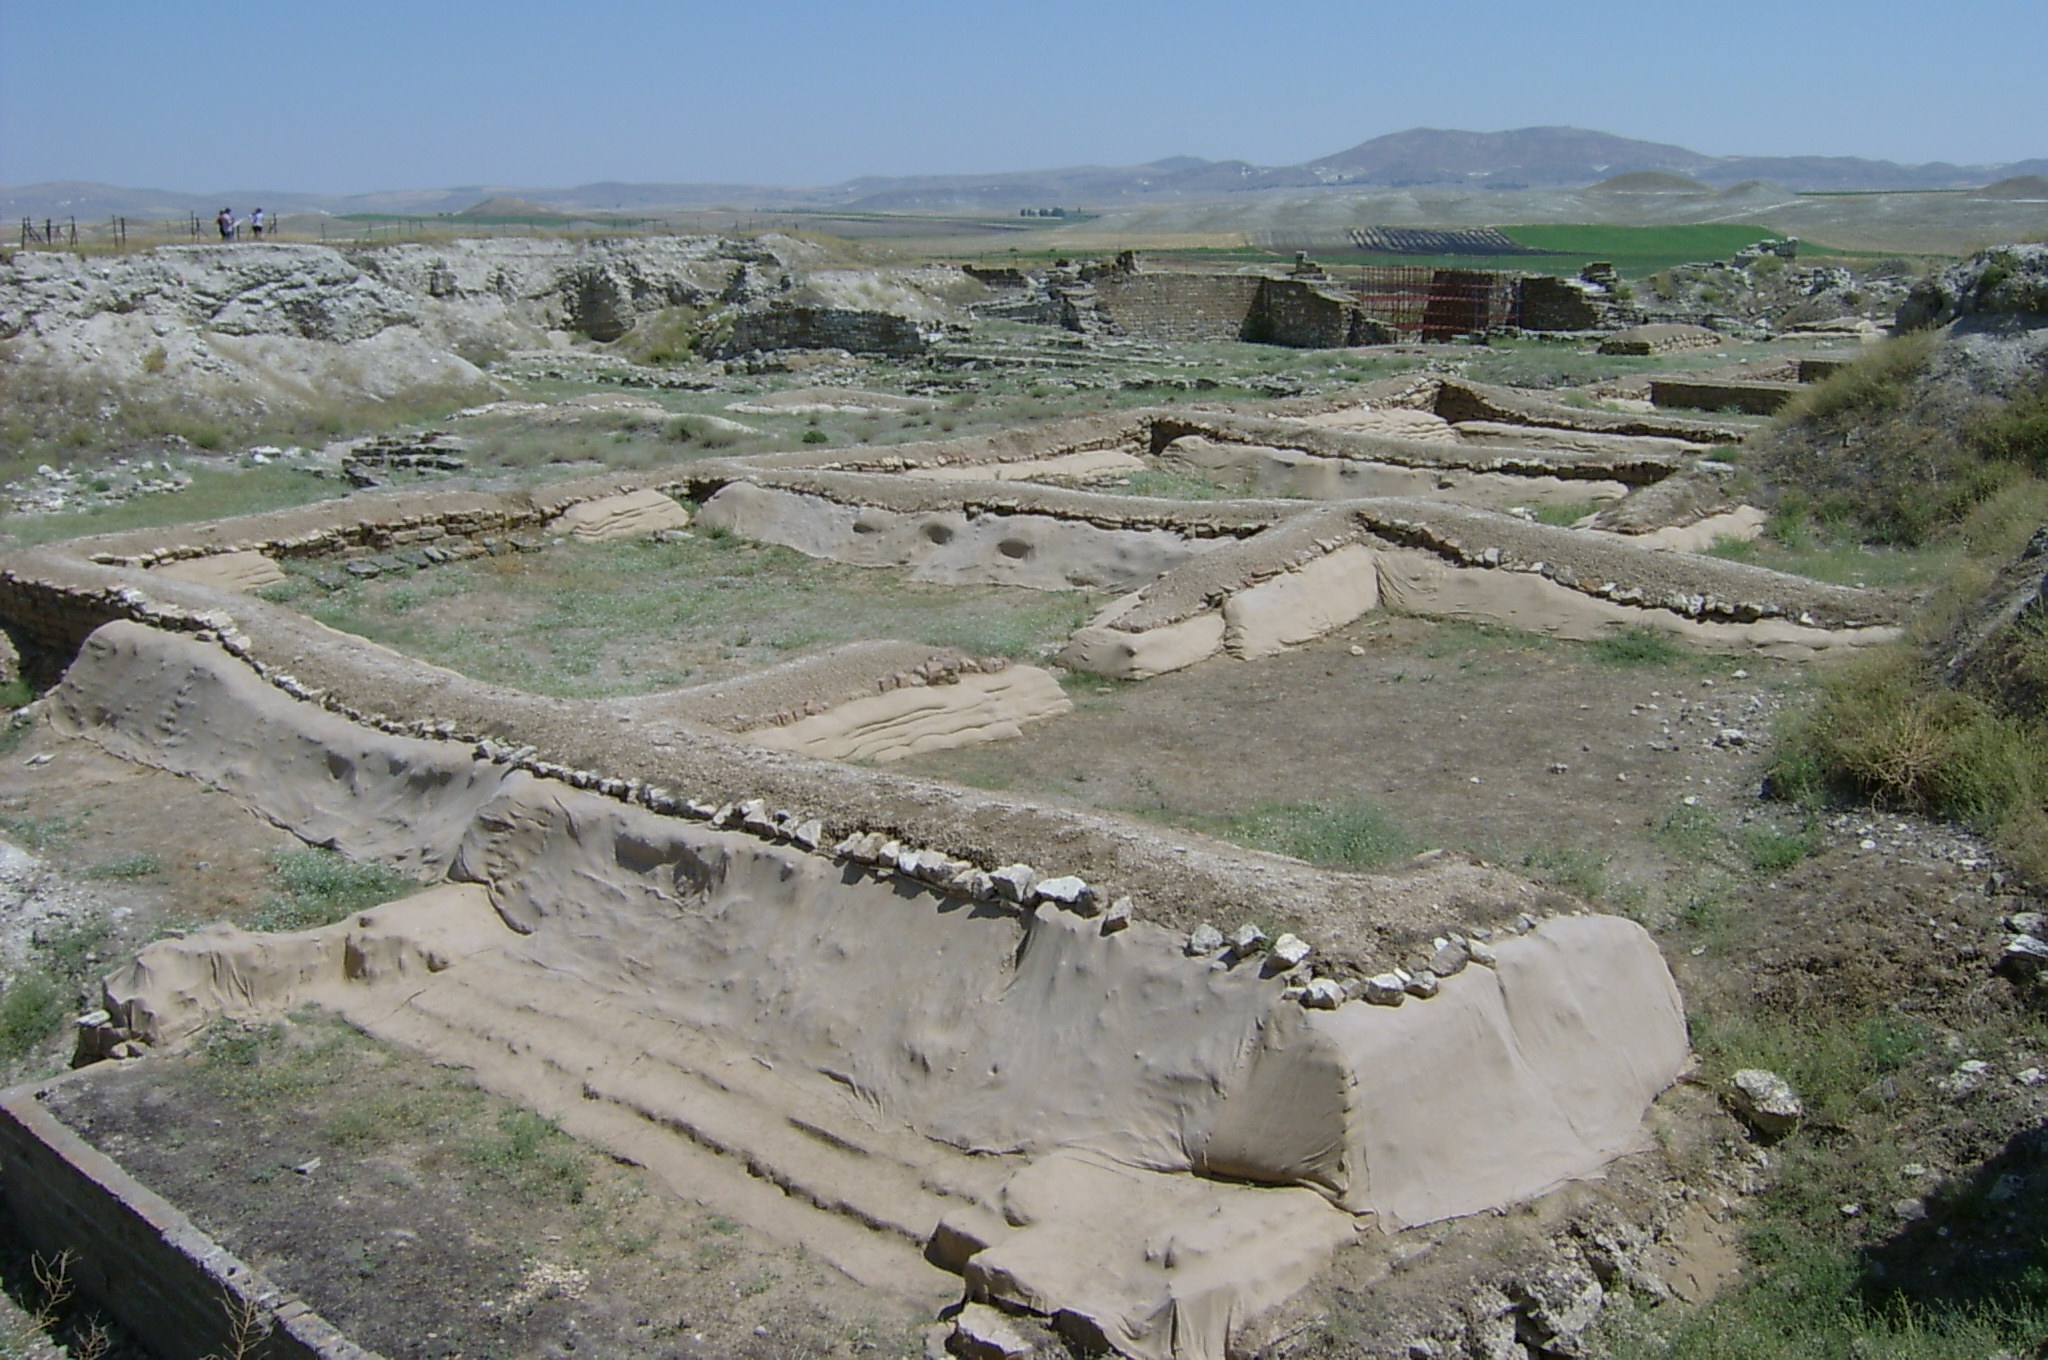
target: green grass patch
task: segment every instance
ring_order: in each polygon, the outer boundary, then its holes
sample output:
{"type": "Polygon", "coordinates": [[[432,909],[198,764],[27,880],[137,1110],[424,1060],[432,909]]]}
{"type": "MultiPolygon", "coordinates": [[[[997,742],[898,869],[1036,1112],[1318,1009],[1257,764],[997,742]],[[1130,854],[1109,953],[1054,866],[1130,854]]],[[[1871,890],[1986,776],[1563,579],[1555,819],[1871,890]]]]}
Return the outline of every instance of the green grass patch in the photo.
{"type": "Polygon", "coordinates": [[[238,471],[203,469],[192,471],[190,485],[179,491],[146,495],[112,505],[58,514],[0,516],[0,531],[19,546],[30,546],[78,537],[224,518],[339,498],[351,489],[344,484],[303,471],[271,466],[238,471]]]}
{"type": "Polygon", "coordinates": [[[1737,843],[1750,869],[1756,873],[1768,875],[1784,872],[1817,852],[1824,841],[1817,827],[1809,824],[1790,831],[1763,825],[1745,827],[1737,835],[1737,843]]]}
{"type": "Polygon", "coordinates": [[[5,721],[0,723],[0,756],[11,754],[23,744],[34,730],[35,720],[32,714],[10,714],[5,721]]]}
{"type": "Polygon", "coordinates": [[[65,1032],[73,1015],[83,1009],[99,975],[108,965],[116,930],[106,918],[96,915],[50,920],[37,927],[31,935],[25,960],[0,992],[0,1062],[17,1067],[49,1041],[65,1032]]]}
{"type": "Polygon", "coordinates": [[[1831,584],[1873,588],[1930,586],[1948,578],[1965,555],[1962,548],[1954,544],[1911,546],[1869,544],[1838,538],[1819,543],[1810,524],[1801,517],[1772,528],[1768,537],[1753,540],[1719,539],[1708,549],[1709,555],[1759,566],[1831,584]]]}
{"type": "MultiPolygon", "coordinates": [[[[2048,1330],[2048,1287],[2038,1233],[2020,1239],[2001,1278],[1973,1280],[1969,1290],[1925,1300],[1869,1267],[1888,1247],[1864,1236],[1863,1217],[1845,1216],[1841,1205],[1860,1205],[1864,1215],[1884,1212],[1890,1199],[1912,1184],[1901,1175],[1905,1154],[1896,1140],[1898,1113],[1885,1084],[1909,1092],[1946,1062],[1929,1023],[1894,1011],[1822,1011],[1735,1018],[1705,1011],[1690,1017],[1703,1082],[1720,1087],[1737,1068],[1759,1067],[1778,1072],[1801,1094],[1809,1111],[1804,1128],[1775,1147],[1771,1188],[1753,1202],[1745,1244],[1750,1267],[1740,1285],[1703,1307],[1646,1308],[1622,1299],[1599,1323],[1590,1353],[1616,1360],[1655,1356],[1689,1360],[1868,1360],[1988,1360],[1997,1355],[2031,1354],[2048,1330]]],[[[1958,1182],[1934,1187],[1928,1202],[1964,1232],[1979,1185],[1958,1182]]]]}
{"type": "Polygon", "coordinates": [[[634,694],[717,680],[852,641],[887,638],[1032,661],[1056,648],[1101,605],[1101,595],[993,586],[957,587],[912,581],[906,571],[846,566],[708,531],[674,543],[569,544],[546,552],[452,564],[402,579],[353,584],[331,594],[301,595],[296,602],[321,622],[477,678],[537,693],[582,697],[634,694]]]}
{"type": "Polygon", "coordinates": [[[2048,1330],[2048,1307],[2036,1296],[1968,1308],[1930,1309],[1872,1301],[1858,1252],[1794,1229],[1772,1226],[1751,1234],[1752,1281],[1703,1308],[1646,1308],[1628,1298],[1615,1299],[1592,1333],[1591,1354],[1605,1360],[1893,1360],[2005,1360],[2028,1353],[2048,1330]]]}
{"type": "MultiPolygon", "coordinates": [[[[1677,365],[1667,357],[1605,356],[1589,352],[1579,344],[1540,339],[1493,341],[1466,359],[1463,375],[1475,381],[1512,386],[1550,389],[1575,387],[1605,379],[1636,374],[1662,372],[1677,365]]],[[[1566,393],[1567,400],[1596,408],[1596,404],[1575,393],[1566,393]]]]}
{"type": "Polygon", "coordinates": [[[1699,861],[1710,859],[1725,845],[1727,839],[1718,819],[1707,807],[1681,802],[1669,812],[1653,834],[1659,844],[1681,859],[1699,861]]]}
{"type": "Polygon", "coordinates": [[[157,876],[162,873],[162,863],[155,854],[140,853],[98,863],[86,868],[81,875],[87,879],[107,881],[130,881],[157,876]]]}
{"type": "Polygon", "coordinates": [[[1665,632],[1651,629],[1637,628],[1588,644],[1588,650],[1598,661],[1612,666],[1629,667],[1668,666],[1689,659],[1689,654],[1665,632]]]}
{"type": "Polygon", "coordinates": [[[0,1057],[13,1064],[22,1061],[70,1017],[72,994],[53,974],[39,968],[28,968],[17,973],[0,992],[0,1057]]]}
{"type": "Polygon", "coordinates": [[[83,824],[83,818],[62,816],[40,817],[32,815],[0,814],[0,835],[27,850],[38,852],[62,847],[83,824]]]}
{"type": "Polygon", "coordinates": [[[492,1128],[473,1131],[459,1149],[466,1162],[531,1199],[560,1199],[572,1204],[582,1202],[589,1183],[589,1170],[580,1148],[552,1121],[527,1109],[508,1109],[500,1113],[492,1128]]]}
{"type": "Polygon", "coordinates": [[[1521,866],[1542,882],[1590,902],[1601,898],[1607,890],[1609,857],[1589,848],[1570,846],[1545,846],[1526,851],[1521,858],[1521,866]]]}
{"type": "Polygon", "coordinates": [[[1245,495],[1241,488],[1229,488],[1211,479],[1189,473],[1165,469],[1144,469],[1129,474],[1124,480],[1124,486],[1115,489],[1131,495],[1185,501],[1204,501],[1245,495]]]}
{"type": "Polygon", "coordinates": [[[316,850],[282,851],[273,856],[273,866],[282,889],[251,915],[247,928],[258,931],[285,932],[316,928],[338,922],[351,914],[415,892],[422,886],[418,881],[381,864],[351,862],[330,851],[316,850]]]}
{"type": "Polygon", "coordinates": [[[1370,870],[1416,853],[1417,846],[1412,837],[1382,809],[1364,801],[1340,803],[1320,802],[1280,802],[1261,804],[1244,813],[1225,819],[1220,834],[1237,843],[1298,858],[1326,868],[1370,870]]]}
{"type": "Polygon", "coordinates": [[[1558,527],[1571,527],[1588,516],[1596,513],[1613,502],[1589,501],[1548,503],[1533,507],[1533,513],[1537,522],[1558,527]]]}

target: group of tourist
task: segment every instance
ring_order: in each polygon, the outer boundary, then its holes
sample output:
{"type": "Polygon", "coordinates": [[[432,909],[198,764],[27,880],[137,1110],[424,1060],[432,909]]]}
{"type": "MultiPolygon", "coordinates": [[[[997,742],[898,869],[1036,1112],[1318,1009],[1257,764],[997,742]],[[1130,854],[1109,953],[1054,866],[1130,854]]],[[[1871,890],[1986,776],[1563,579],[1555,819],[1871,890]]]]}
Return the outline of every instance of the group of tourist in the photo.
{"type": "Polygon", "coordinates": [[[242,226],[247,225],[253,238],[260,239],[264,236],[266,225],[264,211],[261,207],[256,207],[246,221],[236,218],[231,208],[223,207],[215,219],[221,238],[224,242],[239,239],[242,226]]]}

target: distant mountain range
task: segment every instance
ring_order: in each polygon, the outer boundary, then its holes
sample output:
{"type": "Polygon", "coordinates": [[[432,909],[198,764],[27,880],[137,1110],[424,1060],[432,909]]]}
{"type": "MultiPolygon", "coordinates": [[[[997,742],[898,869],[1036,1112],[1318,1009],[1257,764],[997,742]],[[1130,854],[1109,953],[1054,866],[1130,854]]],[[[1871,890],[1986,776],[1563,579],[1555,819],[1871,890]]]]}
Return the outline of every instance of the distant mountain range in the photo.
{"type": "Polygon", "coordinates": [[[1013,212],[1026,207],[1101,207],[1212,200],[1243,194],[1439,187],[1506,191],[1580,188],[1622,175],[1652,172],[1695,179],[1705,189],[1762,179],[1801,192],[1969,189],[2016,177],[2048,175],[2048,158],[1997,165],[1904,164],[1850,157],[1707,156],[1684,148],[1569,127],[1537,127],[1494,133],[1419,128],[1374,138],[1350,149],[1299,165],[1275,167],[1181,156],[1133,167],[1080,167],[997,174],[859,178],[816,189],[730,184],[594,183],[564,189],[478,185],[354,195],[327,195],[244,189],[197,194],[73,182],[0,187],[0,218],[59,216],[209,217],[225,203],[242,212],[260,203],[271,215],[381,213],[424,216],[461,213],[490,198],[512,198],[555,212],[651,213],[666,209],[822,209],[846,212],[1013,212]]]}

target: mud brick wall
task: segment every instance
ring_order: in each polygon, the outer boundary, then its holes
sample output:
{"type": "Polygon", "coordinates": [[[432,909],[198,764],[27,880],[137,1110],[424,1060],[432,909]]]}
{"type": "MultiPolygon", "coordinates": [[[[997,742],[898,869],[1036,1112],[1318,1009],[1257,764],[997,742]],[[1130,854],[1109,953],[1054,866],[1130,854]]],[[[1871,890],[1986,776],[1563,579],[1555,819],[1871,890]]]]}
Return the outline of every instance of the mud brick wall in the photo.
{"type": "Polygon", "coordinates": [[[1542,276],[1533,276],[1521,280],[1518,288],[1520,325],[1524,330],[1545,331],[1577,331],[1599,328],[1608,322],[1607,312],[1581,289],[1562,279],[1542,276]]]}
{"type": "Polygon", "coordinates": [[[27,1087],[0,1094],[0,1204],[23,1243],[45,1257],[71,1252],[70,1280],[78,1297],[114,1318],[164,1360],[194,1360],[233,1353],[229,1308],[251,1299],[274,1321],[270,1333],[249,1352],[249,1360],[380,1360],[375,1354],[354,1344],[294,1295],[281,1290],[215,1242],[175,1208],[135,1180],[46,1111],[27,1087]]]}
{"type": "Polygon", "coordinates": [[[1108,275],[1095,281],[1097,309],[1118,333],[1150,339],[1186,342],[1233,341],[1242,339],[1266,279],[1256,275],[1209,275],[1162,273],[1108,275]]]}
{"type": "Polygon", "coordinates": [[[874,353],[906,358],[922,353],[927,346],[922,332],[913,321],[893,313],[852,309],[792,306],[745,314],[736,319],[729,337],[713,347],[712,357],[726,358],[758,350],[838,348],[855,353],[874,353]]]}
{"type": "Polygon", "coordinates": [[[1328,287],[1297,279],[1268,279],[1261,288],[1252,315],[1248,318],[1243,339],[1297,348],[1330,348],[1391,342],[1394,337],[1384,326],[1368,317],[1353,299],[1328,287]]]}
{"type": "Polygon", "coordinates": [[[1161,341],[1214,341],[1237,340],[1302,348],[1329,348],[1388,342],[1393,336],[1343,293],[1308,280],[1270,278],[1256,275],[1212,275],[1161,273],[1108,275],[1096,281],[1096,309],[1118,333],[1161,341]]]}

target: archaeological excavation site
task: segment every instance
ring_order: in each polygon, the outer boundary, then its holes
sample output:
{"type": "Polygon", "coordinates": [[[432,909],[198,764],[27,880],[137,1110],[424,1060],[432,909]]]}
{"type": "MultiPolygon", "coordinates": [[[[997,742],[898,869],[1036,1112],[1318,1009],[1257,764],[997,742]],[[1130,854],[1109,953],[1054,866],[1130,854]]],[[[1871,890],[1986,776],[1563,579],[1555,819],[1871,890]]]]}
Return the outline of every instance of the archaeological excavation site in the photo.
{"type": "Polygon", "coordinates": [[[2048,1178],[2036,912],[2043,790],[2011,772],[2008,802],[1941,772],[1965,709],[2024,749],[2039,717],[2041,403],[2048,247],[1805,266],[1785,242],[1627,287],[1610,265],[1546,276],[1279,259],[1244,269],[1105,251],[1093,262],[861,262],[771,235],[175,247],[104,257],[25,249],[0,267],[13,430],[0,579],[13,711],[0,756],[1,1187],[10,1306],[72,1355],[295,1357],[1432,1357],[1500,1360],[1708,1354],[1701,1336],[1778,1332],[1772,1281],[1834,1279],[1879,1356],[1979,1353],[1889,1346],[1981,1283],[2022,1318],[2048,1178]],[[1883,495],[1842,459],[1912,460],[1883,495]]]}

